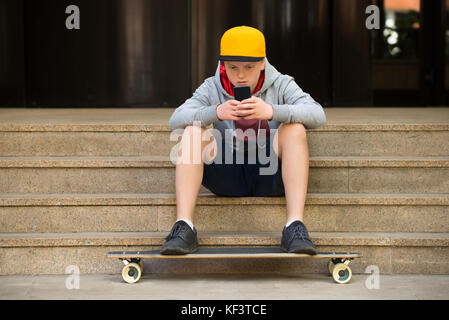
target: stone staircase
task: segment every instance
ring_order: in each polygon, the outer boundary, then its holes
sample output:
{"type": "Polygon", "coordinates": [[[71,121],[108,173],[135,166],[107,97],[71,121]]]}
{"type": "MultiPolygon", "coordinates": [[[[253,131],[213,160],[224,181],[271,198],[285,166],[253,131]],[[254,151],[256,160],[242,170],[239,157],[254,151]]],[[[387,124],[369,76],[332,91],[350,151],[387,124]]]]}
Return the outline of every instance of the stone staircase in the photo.
{"type": "MultiPolygon", "coordinates": [[[[168,120],[174,109],[102,109],[0,109],[0,274],[63,274],[68,266],[77,265],[82,273],[119,273],[122,266],[118,261],[107,259],[106,252],[116,250],[138,250],[159,248],[176,218],[175,169],[168,156],[176,141],[171,141],[168,120]]],[[[449,274],[449,108],[326,108],[327,124],[322,128],[308,131],[310,158],[309,183],[305,214],[305,221],[320,251],[355,251],[364,256],[352,263],[353,273],[363,273],[368,265],[377,265],[382,273],[449,274]]],[[[197,203],[195,221],[201,246],[279,246],[282,228],[285,222],[285,197],[249,197],[239,198],[217,197],[202,186],[197,203]]],[[[186,260],[181,263],[176,259],[167,261],[148,261],[144,270],[157,273],[326,273],[328,265],[319,259],[283,260],[186,260]]]]}

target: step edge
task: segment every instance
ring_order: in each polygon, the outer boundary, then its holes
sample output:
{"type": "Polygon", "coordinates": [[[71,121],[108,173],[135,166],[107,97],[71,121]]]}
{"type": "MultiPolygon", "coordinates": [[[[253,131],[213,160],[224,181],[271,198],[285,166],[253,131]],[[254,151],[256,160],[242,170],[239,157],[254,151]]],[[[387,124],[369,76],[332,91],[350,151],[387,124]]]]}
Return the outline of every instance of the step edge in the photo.
{"type": "MultiPolygon", "coordinates": [[[[0,235],[0,248],[35,247],[71,247],[126,246],[159,246],[163,244],[167,232],[89,232],[85,233],[4,233],[0,235]]],[[[310,232],[311,239],[318,246],[376,246],[399,247],[449,247],[449,233],[415,233],[393,232],[388,233],[368,232],[310,232]]],[[[202,232],[198,234],[199,245],[208,246],[235,246],[250,245],[269,246],[280,245],[281,232],[202,232]]]]}
{"type": "MultiPolygon", "coordinates": [[[[106,124],[102,123],[92,124],[50,124],[16,123],[0,123],[0,132],[152,132],[156,131],[163,132],[171,132],[167,118],[167,124],[131,124],[127,123],[119,124],[106,124]]],[[[329,123],[319,128],[306,130],[310,132],[352,132],[356,131],[360,132],[367,131],[430,131],[449,131],[449,124],[445,122],[430,122],[426,123],[367,123],[363,124],[339,123],[329,123]]]]}
{"type": "MultiPolygon", "coordinates": [[[[0,194],[0,207],[5,207],[18,206],[22,207],[29,206],[124,206],[147,205],[176,205],[176,195],[173,193],[119,194],[106,194],[0,194]]],[[[306,205],[368,205],[391,206],[396,205],[419,206],[445,206],[449,205],[449,194],[396,194],[392,193],[388,194],[365,194],[361,193],[353,194],[329,193],[308,193],[306,199],[306,205]]],[[[199,193],[196,204],[202,206],[239,205],[259,205],[263,204],[276,205],[286,205],[285,197],[221,197],[211,193],[199,193]]]]}
{"type": "MultiPolygon", "coordinates": [[[[143,168],[147,167],[160,168],[175,168],[175,160],[172,162],[169,156],[31,156],[27,157],[21,156],[4,156],[0,158],[0,168],[143,168]]],[[[362,157],[346,156],[342,156],[338,157],[334,156],[313,156],[309,158],[309,167],[313,168],[326,167],[342,168],[374,167],[421,168],[449,168],[449,156],[391,156],[387,157],[377,156],[366,156],[362,157]]]]}

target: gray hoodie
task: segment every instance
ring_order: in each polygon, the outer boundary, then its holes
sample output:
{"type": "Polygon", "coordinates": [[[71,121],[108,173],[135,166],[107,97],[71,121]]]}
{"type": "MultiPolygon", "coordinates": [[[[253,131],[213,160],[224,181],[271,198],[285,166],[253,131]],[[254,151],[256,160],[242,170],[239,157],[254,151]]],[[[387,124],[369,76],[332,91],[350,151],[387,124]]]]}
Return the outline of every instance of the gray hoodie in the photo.
{"type": "MultiPolygon", "coordinates": [[[[306,129],[312,129],[320,127],[326,123],[326,117],[324,111],[321,105],[314,100],[311,96],[303,91],[296,83],[293,77],[279,73],[269,62],[265,57],[265,79],[262,87],[254,96],[259,97],[267,103],[273,106],[273,118],[268,123],[271,131],[277,129],[281,123],[302,123],[306,129]]],[[[220,76],[220,62],[219,60],[215,75],[206,79],[201,86],[197,88],[192,97],[188,99],[180,106],[176,108],[169,121],[170,130],[183,129],[188,125],[192,125],[194,121],[198,121],[202,128],[211,125],[221,133],[220,137],[225,138],[225,130],[230,131],[235,136],[235,128],[233,120],[218,120],[216,112],[217,106],[229,100],[235,98],[226,92],[221,83],[220,76]]],[[[228,140],[226,140],[226,147],[230,147],[237,151],[243,149],[231,142],[228,146],[228,140]]],[[[254,149],[250,143],[247,150],[254,149]]],[[[217,140],[217,135],[213,134],[217,140]]],[[[275,135],[271,133],[271,138],[275,135]]],[[[266,146],[263,144],[258,147],[266,146]]]]}

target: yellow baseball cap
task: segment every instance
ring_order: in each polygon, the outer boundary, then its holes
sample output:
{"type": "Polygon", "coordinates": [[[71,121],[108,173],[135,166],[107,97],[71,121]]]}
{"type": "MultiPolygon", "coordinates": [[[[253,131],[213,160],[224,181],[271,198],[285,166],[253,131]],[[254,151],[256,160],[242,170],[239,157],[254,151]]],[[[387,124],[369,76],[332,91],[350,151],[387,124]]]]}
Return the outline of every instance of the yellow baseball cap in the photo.
{"type": "Polygon", "coordinates": [[[265,40],[263,33],[255,28],[247,26],[239,26],[230,29],[225,32],[221,38],[220,53],[219,60],[224,61],[259,61],[265,58],[266,55],[265,40]]]}

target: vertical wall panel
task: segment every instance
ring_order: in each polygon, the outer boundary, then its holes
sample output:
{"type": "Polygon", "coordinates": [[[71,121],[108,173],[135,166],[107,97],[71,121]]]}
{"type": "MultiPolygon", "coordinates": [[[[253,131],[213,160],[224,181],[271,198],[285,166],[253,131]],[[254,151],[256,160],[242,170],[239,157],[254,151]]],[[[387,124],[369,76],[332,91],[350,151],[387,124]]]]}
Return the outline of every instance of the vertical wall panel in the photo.
{"type": "Polygon", "coordinates": [[[333,67],[332,77],[334,106],[357,106],[372,105],[372,99],[370,43],[370,32],[365,26],[365,21],[366,17],[365,12],[366,7],[371,4],[370,0],[339,0],[333,2],[333,59],[332,63],[333,67]]]}
{"type": "Polygon", "coordinates": [[[27,65],[28,105],[35,106],[175,106],[180,104],[183,97],[189,93],[191,84],[190,73],[190,37],[188,11],[189,1],[165,0],[79,0],[75,1],[59,0],[27,0],[25,4],[26,14],[26,53],[27,65]],[[69,30],[65,28],[65,8],[72,3],[80,7],[81,30],[69,30]]]}
{"type": "Polygon", "coordinates": [[[293,76],[300,87],[311,95],[324,106],[331,106],[331,33],[330,0],[285,0],[283,1],[266,1],[264,28],[268,43],[267,48],[270,60],[280,72],[293,76]]]}
{"type": "Polygon", "coordinates": [[[24,106],[25,100],[25,82],[24,49],[24,37],[23,0],[9,1],[11,0],[0,0],[0,107],[20,107],[24,106]]]}

